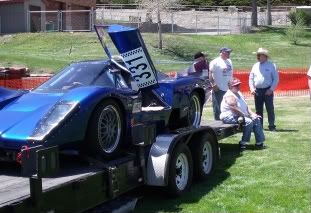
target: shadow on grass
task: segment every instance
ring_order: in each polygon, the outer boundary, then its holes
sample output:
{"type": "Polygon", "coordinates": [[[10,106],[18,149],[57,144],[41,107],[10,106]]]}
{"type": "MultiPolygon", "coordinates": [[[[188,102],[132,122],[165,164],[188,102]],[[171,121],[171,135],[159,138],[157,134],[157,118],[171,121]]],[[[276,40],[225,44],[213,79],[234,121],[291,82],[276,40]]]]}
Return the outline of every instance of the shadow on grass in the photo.
{"type": "Polygon", "coordinates": [[[296,43],[296,46],[305,47],[311,47],[311,44],[310,43],[306,44],[307,43],[301,43],[303,44],[298,43],[297,45],[296,43]]]}
{"type": "Polygon", "coordinates": [[[235,162],[237,158],[241,156],[240,150],[238,144],[220,144],[222,158],[218,161],[214,171],[210,178],[204,181],[199,182],[194,180],[190,191],[177,198],[170,198],[165,192],[159,188],[155,187],[143,187],[131,193],[136,196],[139,197],[139,196],[143,197],[138,203],[135,212],[177,212],[182,211],[181,205],[187,204],[196,203],[203,197],[211,191],[216,187],[222,184],[223,181],[230,177],[230,173],[227,171],[235,162]]]}
{"type": "Polygon", "coordinates": [[[264,129],[265,131],[274,132],[299,132],[299,130],[295,129],[277,129],[273,131],[271,131],[268,129],[264,129]]]}
{"type": "Polygon", "coordinates": [[[260,26],[256,28],[253,28],[251,32],[254,33],[262,32],[267,33],[278,33],[282,35],[285,35],[286,28],[282,27],[268,26],[260,26]]]}

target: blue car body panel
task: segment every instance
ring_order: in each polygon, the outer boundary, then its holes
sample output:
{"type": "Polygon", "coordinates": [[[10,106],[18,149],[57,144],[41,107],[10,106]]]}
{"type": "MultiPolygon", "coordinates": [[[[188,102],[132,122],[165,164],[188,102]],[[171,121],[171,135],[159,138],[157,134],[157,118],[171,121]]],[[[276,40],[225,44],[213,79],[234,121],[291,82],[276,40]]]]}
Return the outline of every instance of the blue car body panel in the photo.
{"type": "MultiPolygon", "coordinates": [[[[144,101],[151,97],[144,97],[144,91],[135,89],[131,86],[135,81],[128,70],[121,68],[111,60],[106,61],[89,61],[74,63],[69,66],[33,91],[13,90],[0,88],[0,150],[14,150],[19,151],[23,145],[29,146],[41,144],[48,146],[55,145],[73,147],[79,146],[85,139],[91,117],[98,104],[107,99],[112,99],[117,102],[123,113],[125,133],[126,141],[130,141],[132,127],[135,123],[150,124],[156,125],[159,131],[165,130],[172,111],[178,110],[180,118],[186,116],[191,94],[195,91],[205,94],[208,87],[207,82],[201,78],[192,76],[173,78],[155,70],[158,82],[156,87],[149,88],[150,93],[164,109],[160,110],[146,110],[134,111],[135,102],[148,106],[144,101]],[[44,132],[47,127],[51,128],[44,132]]],[[[124,30],[130,33],[125,37],[118,33],[119,27],[111,27],[110,31],[112,38],[120,52],[135,48],[140,45],[146,48],[138,31],[130,29],[124,30]],[[137,42],[131,43],[133,35],[137,42]]],[[[154,68],[148,52],[146,51],[150,65],[154,68]]],[[[201,102],[205,102],[204,94],[201,102]]]]}

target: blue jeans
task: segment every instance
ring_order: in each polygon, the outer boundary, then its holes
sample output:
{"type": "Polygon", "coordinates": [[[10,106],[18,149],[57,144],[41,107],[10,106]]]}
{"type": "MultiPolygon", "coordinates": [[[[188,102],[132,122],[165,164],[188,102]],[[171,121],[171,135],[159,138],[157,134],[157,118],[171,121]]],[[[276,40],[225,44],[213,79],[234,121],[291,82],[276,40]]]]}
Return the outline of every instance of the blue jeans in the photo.
{"type": "Polygon", "coordinates": [[[219,90],[217,91],[213,91],[212,94],[213,111],[214,115],[214,119],[216,120],[220,120],[219,115],[220,117],[221,110],[220,112],[220,107],[223,97],[226,92],[226,91],[219,90]]]}
{"type": "MultiPolygon", "coordinates": [[[[250,142],[251,135],[252,131],[254,132],[256,143],[257,145],[261,145],[265,141],[265,137],[261,123],[261,119],[257,118],[253,120],[251,118],[245,117],[245,123],[243,126],[243,133],[242,138],[240,142],[240,144],[244,144],[243,145],[249,142],[250,142]]],[[[223,122],[227,124],[238,124],[238,116],[236,116],[230,115],[232,116],[228,116],[223,119],[223,122]]]]}
{"type": "Polygon", "coordinates": [[[263,109],[264,103],[266,108],[268,117],[269,129],[273,129],[276,127],[275,124],[275,120],[274,105],[273,101],[274,97],[274,94],[270,95],[271,96],[265,95],[265,93],[269,88],[260,89],[256,88],[256,92],[254,96],[255,102],[256,114],[260,115],[262,117],[261,121],[262,127],[263,125],[263,109]]]}

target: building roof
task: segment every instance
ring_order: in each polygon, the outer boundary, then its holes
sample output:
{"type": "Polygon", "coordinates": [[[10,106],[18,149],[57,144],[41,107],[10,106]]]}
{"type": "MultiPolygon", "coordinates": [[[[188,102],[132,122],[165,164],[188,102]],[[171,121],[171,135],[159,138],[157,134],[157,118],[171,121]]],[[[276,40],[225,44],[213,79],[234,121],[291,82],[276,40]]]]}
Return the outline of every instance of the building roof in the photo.
{"type": "MultiPolygon", "coordinates": [[[[90,7],[95,7],[96,5],[96,0],[86,0],[88,1],[82,0],[54,0],[52,1],[62,2],[68,4],[73,4],[81,6],[90,7]]],[[[1,3],[5,4],[20,3],[22,3],[26,0],[0,0],[0,5],[1,3]]]]}

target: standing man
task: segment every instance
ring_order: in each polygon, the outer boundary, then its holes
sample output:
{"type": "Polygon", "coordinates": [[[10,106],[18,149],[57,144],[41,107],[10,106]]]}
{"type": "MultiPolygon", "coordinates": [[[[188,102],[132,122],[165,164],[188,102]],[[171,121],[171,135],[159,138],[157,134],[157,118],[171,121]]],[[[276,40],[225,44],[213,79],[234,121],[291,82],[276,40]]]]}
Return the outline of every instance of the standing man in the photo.
{"type": "Polygon", "coordinates": [[[311,101],[311,65],[310,67],[307,74],[308,78],[308,83],[309,89],[310,99],[311,101]]]}
{"type": "Polygon", "coordinates": [[[229,80],[233,77],[233,68],[232,63],[230,58],[230,54],[233,50],[227,47],[224,47],[220,49],[220,56],[211,61],[210,66],[210,70],[209,79],[213,88],[212,95],[214,118],[216,120],[220,120],[219,115],[220,117],[220,105],[222,101],[224,95],[228,89],[228,84],[229,80]]]}
{"type": "Polygon", "coordinates": [[[273,101],[274,97],[274,91],[279,81],[279,77],[278,72],[276,65],[268,60],[269,54],[268,50],[263,48],[259,48],[256,53],[258,62],[254,64],[250,73],[249,78],[249,85],[251,93],[254,95],[255,103],[256,113],[262,117],[261,123],[263,124],[263,105],[265,104],[268,116],[269,130],[274,131],[276,130],[275,121],[274,105],[273,101]]]}

